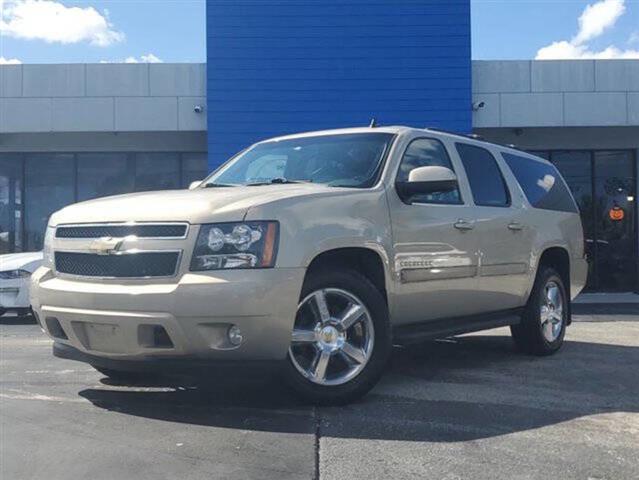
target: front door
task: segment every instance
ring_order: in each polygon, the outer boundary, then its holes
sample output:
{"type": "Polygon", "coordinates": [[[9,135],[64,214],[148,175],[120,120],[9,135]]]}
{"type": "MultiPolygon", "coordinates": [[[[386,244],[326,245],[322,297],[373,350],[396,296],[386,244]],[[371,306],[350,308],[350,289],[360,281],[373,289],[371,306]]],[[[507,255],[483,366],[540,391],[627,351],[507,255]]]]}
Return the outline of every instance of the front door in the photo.
{"type": "MultiPolygon", "coordinates": [[[[475,313],[475,298],[477,285],[478,247],[473,210],[464,197],[469,193],[458,190],[451,192],[416,195],[404,202],[393,190],[388,194],[391,211],[394,250],[393,254],[397,299],[393,307],[393,317],[398,319],[398,323],[407,324],[442,318],[460,316],[475,313]]],[[[407,181],[410,170],[424,166],[442,166],[455,170],[445,147],[438,139],[418,138],[411,142],[404,153],[397,176],[397,181],[407,181]]]]}
{"type": "Polygon", "coordinates": [[[633,154],[629,151],[599,151],[595,152],[575,151],[565,151],[551,153],[551,160],[561,172],[572,191],[581,213],[589,262],[589,275],[587,289],[591,291],[631,291],[635,289],[637,280],[636,273],[637,258],[636,247],[637,236],[636,229],[636,178],[633,154]]]}

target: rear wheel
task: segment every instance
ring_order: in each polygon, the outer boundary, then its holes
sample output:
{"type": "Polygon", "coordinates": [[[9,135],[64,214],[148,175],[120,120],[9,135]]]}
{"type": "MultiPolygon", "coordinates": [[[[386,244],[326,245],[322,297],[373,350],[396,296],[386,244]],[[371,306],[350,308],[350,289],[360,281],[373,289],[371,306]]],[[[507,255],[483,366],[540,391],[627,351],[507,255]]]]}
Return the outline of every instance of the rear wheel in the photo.
{"type": "Polygon", "coordinates": [[[563,343],[568,317],[569,302],[565,286],[561,277],[554,268],[547,266],[542,266],[539,271],[530,297],[520,324],[511,327],[512,336],[517,347],[524,352],[541,356],[552,354],[559,350],[563,343]]]}
{"type": "Polygon", "coordinates": [[[289,350],[286,372],[286,381],[298,395],[311,402],[322,404],[340,404],[349,402],[366,394],[380,378],[391,349],[391,337],[386,303],[382,295],[367,278],[352,270],[313,272],[305,282],[297,312],[289,350]]]}

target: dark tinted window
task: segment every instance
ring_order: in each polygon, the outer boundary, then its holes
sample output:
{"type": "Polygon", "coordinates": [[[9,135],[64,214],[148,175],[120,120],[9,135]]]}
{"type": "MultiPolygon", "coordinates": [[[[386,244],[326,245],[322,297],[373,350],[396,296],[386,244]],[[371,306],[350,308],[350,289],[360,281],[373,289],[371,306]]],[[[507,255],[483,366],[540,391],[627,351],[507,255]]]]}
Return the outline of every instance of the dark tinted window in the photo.
{"type": "Polygon", "coordinates": [[[536,208],[570,212],[577,212],[576,206],[564,181],[554,166],[528,158],[508,153],[502,153],[503,156],[523,190],[531,205],[536,208]]]}
{"type": "MultiPolygon", "coordinates": [[[[446,150],[442,143],[433,139],[417,139],[412,142],[407,149],[402,160],[397,177],[397,182],[406,182],[411,171],[416,168],[428,166],[439,166],[453,169],[450,159],[446,150]]],[[[425,194],[414,195],[410,200],[413,203],[461,204],[461,197],[458,189],[450,192],[425,194]]]]}
{"type": "Polygon", "coordinates": [[[488,150],[468,144],[462,144],[458,143],[456,146],[466,172],[473,195],[475,204],[481,206],[490,206],[503,207],[510,205],[510,197],[504,180],[496,160],[488,150]]]}
{"type": "Polygon", "coordinates": [[[82,201],[105,196],[127,193],[134,190],[134,177],[127,154],[103,153],[78,154],[77,179],[78,200],[82,201]]]}
{"type": "Polygon", "coordinates": [[[207,176],[208,170],[207,153],[188,153],[182,155],[182,187],[187,188],[193,181],[201,181],[207,176]]]}
{"type": "Polygon", "coordinates": [[[26,237],[26,249],[33,251],[42,249],[46,227],[51,214],[75,201],[75,160],[74,155],[66,154],[35,154],[26,156],[25,175],[25,197],[26,219],[25,223],[26,237]]]}
{"type": "Polygon", "coordinates": [[[0,254],[4,254],[22,250],[22,176],[23,172],[22,159],[19,155],[7,154],[0,154],[0,254]]]}
{"type": "Polygon", "coordinates": [[[170,153],[141,153],[136,155],[135,180],[135,190],[140,191],[161,190],[176,189],[180,188],[180,165],[178,155],[170,153]]]}

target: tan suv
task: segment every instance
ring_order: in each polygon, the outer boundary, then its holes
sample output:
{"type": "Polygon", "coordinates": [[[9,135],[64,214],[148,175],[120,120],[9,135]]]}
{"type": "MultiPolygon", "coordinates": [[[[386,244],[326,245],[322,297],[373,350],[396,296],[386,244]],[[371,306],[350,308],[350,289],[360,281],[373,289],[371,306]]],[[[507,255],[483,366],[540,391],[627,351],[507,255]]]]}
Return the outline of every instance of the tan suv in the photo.
{"type": "Polygon", "coordinates": [[[70,206],[52,215],[45,239],[45,265],[33,275],[30,300],[42,326],[54,340],[54,355],[89,362],[101,372],[112,377],[146,369],[165,371],[178,368],[211,372],[226,368],[279,366],[290,386],[305,398],[322,403],[346,402],[366,393],[379,380],[393,344],[508,326],[519,349],[542,356],[559,350],[570,318],[570,301],[583,287],[587,276],[581,221],[574,201],[562,177],[549,162],[521,151],[437,130],[396,127],[333,130],[282,137],[257,143],[228,161],[205,180],[187,190],[141,193],[99,199],[70,206]]]}

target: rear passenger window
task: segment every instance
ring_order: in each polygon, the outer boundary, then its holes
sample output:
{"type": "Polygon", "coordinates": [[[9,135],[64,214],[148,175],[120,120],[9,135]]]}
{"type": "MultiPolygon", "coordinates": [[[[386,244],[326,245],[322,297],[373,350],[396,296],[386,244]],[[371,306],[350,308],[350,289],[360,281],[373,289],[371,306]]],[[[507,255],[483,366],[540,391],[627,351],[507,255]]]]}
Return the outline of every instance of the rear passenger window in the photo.
{"type": "Polygon", "coordinates": [[[577,207],[564,180],[553,165],[529,158],[508,153],[501,153],[519,183],[530,204],[536,208],[568,212],[578,212],[577,207]]]}
{"type": "MultiPolygon", "coordinates": [[[[412,170],[419,167],[432,166],[439,166],[448,168],[454,171],[448,154],[443,144],[437,140],[431,139],[417,139],[412,142],[407,149],[402,159],[397,177],[397,182],[404,182],[408,181],[409,175],[412,170]]],[[[449,192],[414,195],[410,200],[411,203],[457,204],[462,204],[459,189],[449,192]]]]}
{"type": "Polygon", "coordinates": [[[473,195],[475,204],[479,206],[483,206],[506,207],[510,205],[510,197],[500,169],[493,155],[486,149],[472,145],[457,143],[456,147],[464,166],[473,195]]]}

